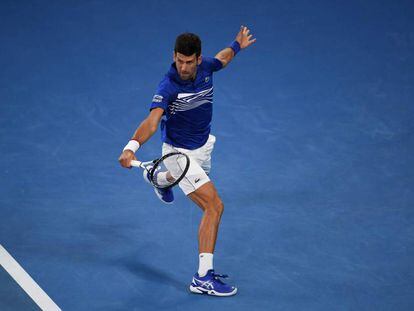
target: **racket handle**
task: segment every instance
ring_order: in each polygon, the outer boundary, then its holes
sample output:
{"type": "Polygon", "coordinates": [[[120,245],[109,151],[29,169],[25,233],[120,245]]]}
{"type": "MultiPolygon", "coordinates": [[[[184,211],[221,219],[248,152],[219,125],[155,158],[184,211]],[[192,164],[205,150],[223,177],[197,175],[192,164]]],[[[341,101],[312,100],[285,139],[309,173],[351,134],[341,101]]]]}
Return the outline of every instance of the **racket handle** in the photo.
{"type": "Polygon", "coordinates": [[[141,161],[133,160],[131,160],[131,166],[136,167],[140,167],[142,163],[141,161]]]}

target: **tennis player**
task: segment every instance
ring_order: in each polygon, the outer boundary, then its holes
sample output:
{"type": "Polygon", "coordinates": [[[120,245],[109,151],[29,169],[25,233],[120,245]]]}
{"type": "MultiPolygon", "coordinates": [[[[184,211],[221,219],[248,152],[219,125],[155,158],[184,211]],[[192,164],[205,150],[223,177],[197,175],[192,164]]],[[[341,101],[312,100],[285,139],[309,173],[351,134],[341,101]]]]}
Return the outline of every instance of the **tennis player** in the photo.
{"type": "MultiPolygon", "coordinates": [[[[211,154],[213,150],[216,138],[210,134],[210,125],[212,118],[213,94],[213,73],[218,71],[227,66],[239,51],[248,47],[256,41],[247,27],[242,26],[233,42],[214,57],[202,57],[201,52],[201,40],[197,35],[190,33],[183,33],[176,38],[173,56],[174,61],[165,77],[161,81],[153,98],[148,117],[139,125],[132,138],[125,147],[119,159],[120,164],[126,168],[130,168],[136,152],[156,131],[161,121],[162,139],[163,143],[162,150],[163,155],[170,152],[179,151],[188,155],[190,159],[190,167],[184,179],[180,181],[179,186],[185,194],[202,209],[203,215],[199,228],[198,240],[199,244],[199,268],[190,285],[190,291],[194,293],[222,296],[230,296],[236,294],[237,288],[224,283],[222,279],[225,275],[216,274],[213,268],[213,257],[218,229],[224,206],[212,182],[208,176],[211,166],[211,154]]],[[[164,203],[172,203],[174,199],[172,188],[164,189],[154,188],[157,195],[164,203]]]]}

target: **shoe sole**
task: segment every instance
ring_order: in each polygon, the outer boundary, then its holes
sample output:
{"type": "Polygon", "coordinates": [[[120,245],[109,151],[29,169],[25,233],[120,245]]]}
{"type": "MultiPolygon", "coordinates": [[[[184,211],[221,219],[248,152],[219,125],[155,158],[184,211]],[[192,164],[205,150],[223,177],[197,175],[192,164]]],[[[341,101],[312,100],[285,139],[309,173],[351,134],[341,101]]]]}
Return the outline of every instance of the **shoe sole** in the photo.
{"type": "Polygon", "coordinates": [[[226,297],[235,295],[237,292],[237,288],[235,288],[232,292],[226,293],[220,293],[213,290],[209,290],[198,287],[193,287],[195,286],[190,285],[189,289],[192,293],[201,294],[206,294],[211,296],[226,297]]]}

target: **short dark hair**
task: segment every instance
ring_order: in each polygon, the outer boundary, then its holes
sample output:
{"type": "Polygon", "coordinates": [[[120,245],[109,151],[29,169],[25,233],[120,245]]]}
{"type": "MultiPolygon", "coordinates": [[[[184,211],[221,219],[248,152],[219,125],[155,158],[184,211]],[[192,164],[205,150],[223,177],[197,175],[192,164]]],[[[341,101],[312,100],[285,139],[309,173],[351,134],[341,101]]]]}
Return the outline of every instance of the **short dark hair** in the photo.
{"type": "Polygon", "coordinates": [[[195,53],[198,58],[201,54],[201,41],[199,37],[195,34],[186,32],[186,33],[181,34],[176,38],[174,52],[177,53],[177,52],[182,54],[186,56],[190,56],[194,54],[195,53]]]}

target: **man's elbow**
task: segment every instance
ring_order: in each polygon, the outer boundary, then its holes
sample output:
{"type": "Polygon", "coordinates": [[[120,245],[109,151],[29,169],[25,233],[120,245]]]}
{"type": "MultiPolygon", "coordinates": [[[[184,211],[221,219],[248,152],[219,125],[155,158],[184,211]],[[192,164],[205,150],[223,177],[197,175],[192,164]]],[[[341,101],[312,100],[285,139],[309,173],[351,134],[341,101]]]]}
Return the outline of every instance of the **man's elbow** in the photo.
{"type": "Polygon", "coordinates": [[[145,131],[152,135],[153,134],[157,131],[158,126],[158,122],[155,122],[157,121],[153,119],[149,117],[148,117],[141,123],[140,127],[144,129],[145,129],[145,131]]]}
{"type": "Polygon", "coordinates": [[[229,60],[224,58],[219,58],[219,60],[222,64],[222,66],[223,68],[227,66],[229,62],[229,60]]]}
{"type": "Polygon", "coordinates": [[[151,133],[155,133],[157,131],[158,127],[159,124],[163,114],[164,110],[160,108],[154,108],[156,109],[152,109],[150,114],[147,118],[146,120],[148,127],[151,132],[151,133]]]}
{"type": "Polygon", "coordinates": [[[156,132],[158,128],[158,124],[152,124],[151,123],[150,128],[151,133],[155,133],[156,132]]]}
{"type": "Polygon", "coordinates": [[[158,128],[158,124],[157,120],[156,120],[149,118],[145,121],[147,121],[147,127],[151,134],[155,133],[156,132],[158,128]]]}

